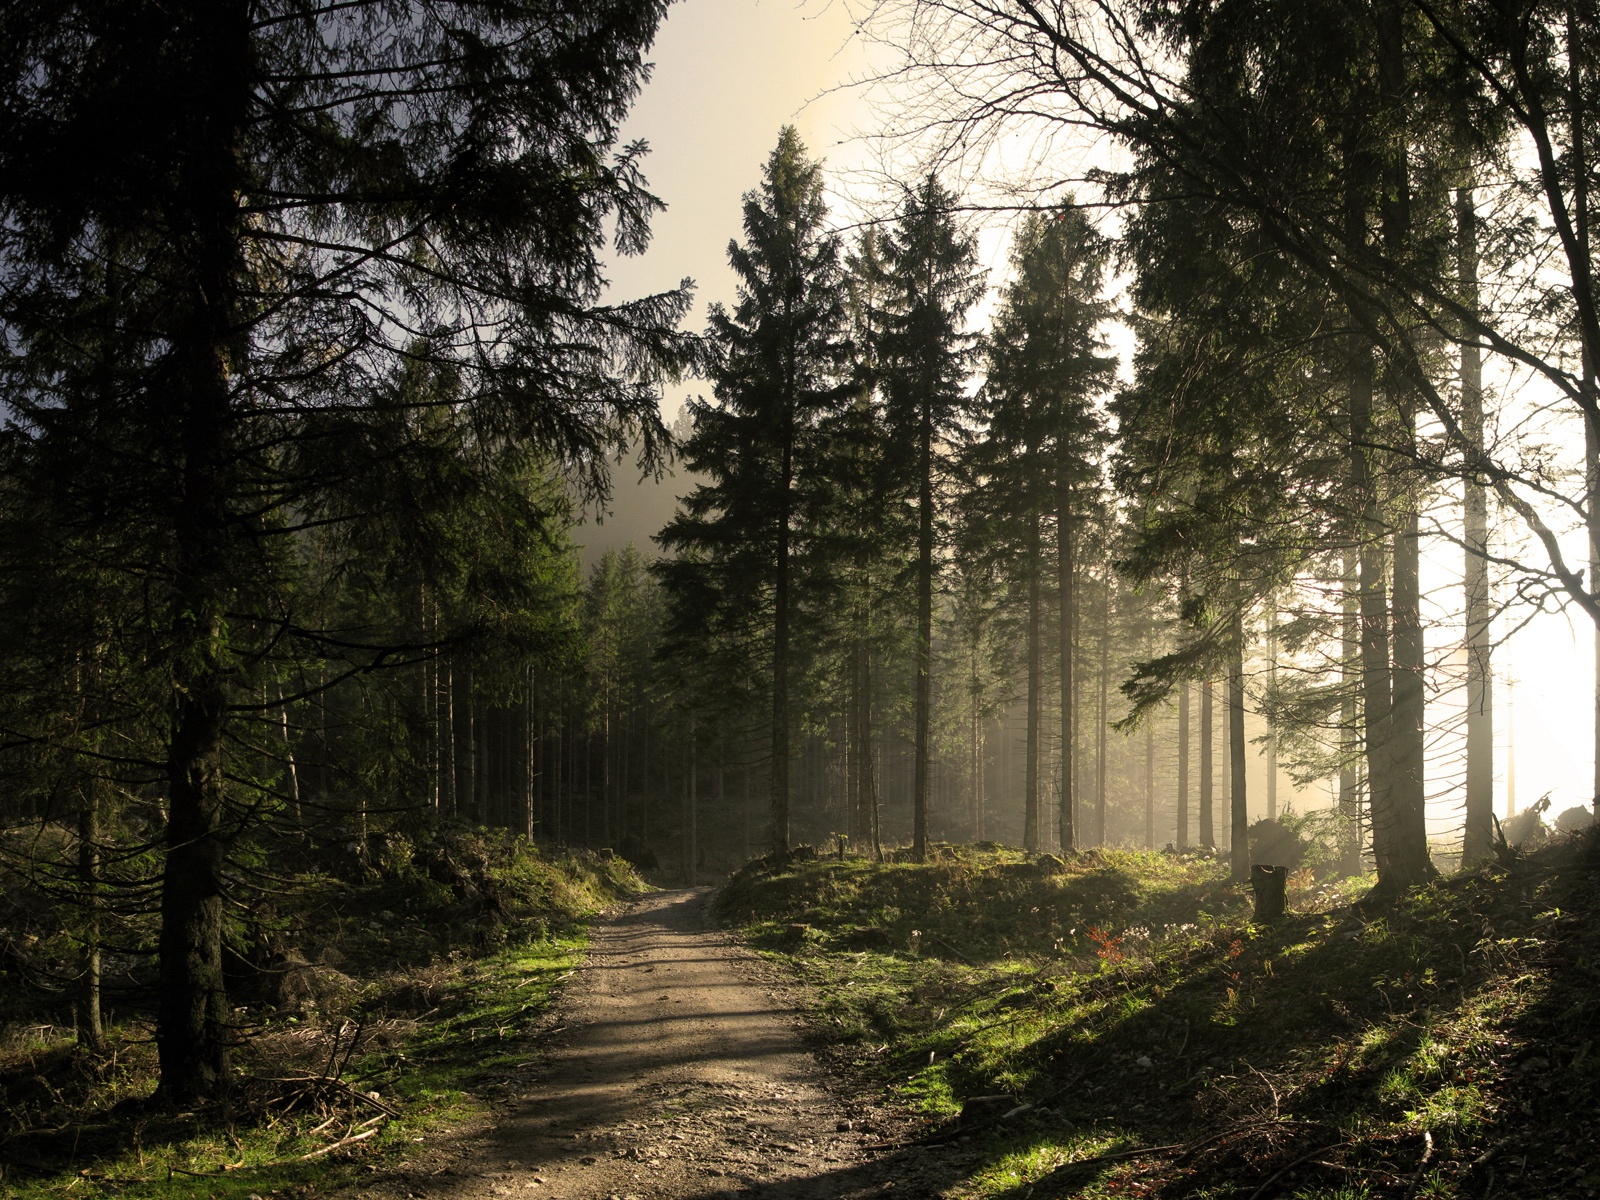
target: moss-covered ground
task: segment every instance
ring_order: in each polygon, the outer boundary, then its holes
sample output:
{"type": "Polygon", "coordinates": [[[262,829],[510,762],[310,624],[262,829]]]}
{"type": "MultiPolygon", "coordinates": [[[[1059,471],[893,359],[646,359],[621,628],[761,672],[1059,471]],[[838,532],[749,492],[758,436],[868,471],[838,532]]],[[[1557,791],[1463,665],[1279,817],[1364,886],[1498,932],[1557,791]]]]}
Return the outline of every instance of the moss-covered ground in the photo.
{"type": "Polygon", "coordinates": [[[105,1053],[90,1054],[65,1029],[12,1023],[0,1045],[0,1198],[41,1200],[45,1197],[305,1197],[358,1191],[368,1169],[426,1156],[435,1138],[486,1112],[515,1082],[516,1068],[538,1054],[551,1000],[582,958],[587,918],[645,886],[625,863],[582,854],[546,852],[498,835],[459,833],[426,850],[453,865],[426,877],[411,860],[377,864],[348,878],[313,874],[297,879],[293,903],[280,905],[272,926],[282,952],[267,989],[242,989],[256,1000],[240,1006],[234,1084],[226,1103],[198,1112],[175,1112],[151,1100],[157,1079],[148,1015],[129,1004],[110,1031],[105,1053]]]}
{"type": "Polygon", "coordinates": [[[983,1197],[1113,1196],[1299,1198],[1574,1196],[1600,1193],[1600,1136],[1593,1121],[1600,1035],[1600,859],[1591,840],[1568,839],[1440,880],[1381,910],[1355,905],[1371,879],[1319,883],[1306,871],[1291,882],[1291,915],[1267,926],[1251,922],[1248,893],[1228,883],[1224,867],[1207,857],[1115,852],[1041,861],[997,849],[944,848],[926,865],[800,858],[749,866],[722,890],[720,910],[762,950],[790,962],[808,986],[818,1032],[837,1053],[928,1116],[930,1138],[961,1143],[979,1159],[965,1192],[983,1197]]]}

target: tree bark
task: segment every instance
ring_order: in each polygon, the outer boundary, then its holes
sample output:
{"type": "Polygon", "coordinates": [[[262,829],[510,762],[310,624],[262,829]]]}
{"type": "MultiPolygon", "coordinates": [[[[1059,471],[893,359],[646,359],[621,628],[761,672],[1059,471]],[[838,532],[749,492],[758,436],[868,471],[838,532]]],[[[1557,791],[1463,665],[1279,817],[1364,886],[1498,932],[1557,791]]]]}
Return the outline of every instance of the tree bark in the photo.
{"type": "MultiPolygon", "coordinates": [[[[1428,851],[1425,810],[1425,650],[1420,608],[1420,541],[1418,503],[1410,488],[1400,488],[1396,497],[1400,512],[1392,549],[1392,700],[1390,806],[1392,850],[1387,873],[1379,865],[1385,889],[1406,888],[1435,874],[1428,851]]],[[[1411,239],[1409,170],[1405,125],[1406,70],[1401,0],[1385,0],[1378,8],[1379,54],[1379,86],[1391,130],[1383,158],[1383,184],[1380,207],[1386,253],[1395,261],[1403,261],[1411,239]]],[[[1388,373],[1388,391],[1399,422],[1401,446],[1414,460],[1416,447],[1416,397],[1396,363],[1388,373]]]]}
{"type": "Polygon", "coordinates": [[[179,464],[173,542],[169,723],[166,770],[168,821],[162,880],[157,1045],[163,1098],[180,1106],[215,1098],[228,1083],[229,1006],[221,970],[225,843],[221,825],[230,664],[223,625],[230,595],[228,542],[231,526],[227,486],[232,377],[241,359],[236,328],[238,284],[241,275],[239,139],[247,123],[252,69],[248,9],[242,4],[215,4],[171,13],[175,35],[190,40],[192,108],[181,130],[172,233],[189,289],[170,343],[179,464]]]}
{"type": "MultiPolygon", "coordinates": [[[[1277,786],[1278,782],[1278,755],[1277,732],[1275,727],[1269,727],[1267,748],[1266,785],[1267,817],[1275,822],[1278,816],[1277,786]]],[[[1277,611],[1275,606],[1269,606],[1268,645],[1268,690],[1275,689],[1277,670],[1277,611]]]]}
{"type": "Polygon", "coordinates": [[[1106,833],[1108,798],[1106,792],[1107,768],[1107,734],[1111,608],[1111,582],[1108,573],[1102,592],[1100,641],[1098,663],[1098,691],[1096,741],[1096,845],[1106,845],[1106,833]]]}
{"type": "Polygon", "coordinates": [[[1180,852],[1189,849],[1189,761],[1190,739],[1190,701],[1191,685],[1186,681],[1179,685],[1178,712],[1177,785],[1176,847],[1180,852]]]}
{"type": "Polygon", "coordinates": [[[1341,603],[1341,691],[1339,736],[1341,755],[1338,783],[1338,808],[1345,822],[1342,850],[1342,869],[1347,876],[1361,871],[1361,852],[1359,778],[1360,738],[1357,732],[1359,664],[1359,587],[1355,553],[1348,548],[1344,555],[1341,603]]]}
{"type": "Polygon", "coordinates": [[[1241,882],[1249,878],[1248,814],[1246,785],[1245,688],[1243,657],[1244,631],[1242,612],[1233,616],[1232,643],[1232,657],[1229,670],[1229,719],[1228,724],[1230,783],[1230,862],[1232,878],[1241,882]]]}
{"type": "Polygon", "coordinates": [[[1208,680],[1201,684],[1200,744],[1198,821],[1199,829],[1199,845],[1208,850],[1215,848],[1214,808],[1214,755],[1215,739],[1213,723],[1214,689],[1212,681],[1208,680]]]}
{"type": "Polygon", "coordinates": [[[1028,600],[1027,687],[1026,707],[1024,827],[1023,845],[1026,852],[1035,853],[1040,850],[1040,814],[1039,775],[1042,691],[1042,657],[1041,544],[1039,515],[1036,510],[1030,516],[1028,600]]]}
{"type": "Polygon", "coordinates": [[[685,829],[686,877],[689,888],[697,886],[698,819],[696,715],[690,713],[687,746],[688,765],[685,796],[685,829]]]}
{"type": "Polygon", "coordinates": [[[918,863],[926,861],[928,829],[928,803],[931,706],[931,668],[934,500],[933,495],[933,433],[932,396],[923,399],[919,433],[917,614],[915,659],[916,673],[914,702],[915,748],[913,795],[913,857],[918,863]]]}
{"type": "Polygon", "coordinates": [[[80,1015],[78,1027],[80,1042],[92,1052],[99,1053],[105,1046],[102,1012],[102,925],[103,899],[100,875],[100,835],[104,782],[95,769],[83,773],[80,789],[77,856],[78,880],[84,911],[81,964],[78,992],[80,1015]]]}
{"type": "MultiPolygon", "coordinates": [[[[1475,461],[1483,455],[1484,424],[1481,357],[1477,345],[1465,339],[1460,349],[1459,373],[1462,404],[1462,426],[1468,459],[1463,481],[1465,647],[1467,656],[1466,735],[1466,811],[1463,838],[1463,866],[1478,862],[1491,852],[1493,837],[1493,742],[1491,612],[1489,604],[1488,535],[1488,495],[1475,461]]],[[[1477,223],[1473,190],[1469,184],[1456,190],[1458,277],[1462,303],[1476,312],[1478,305],[1478,262],[1477,223]]]]}
{"type": "MultiPolygon", "coordinates": [[[[1578,251],[1573,269],[1583,277],[1579,294],[1592,296],[1588,156],[1585,122],[1585,61],[1580,34],[1582,22],[1574,6],[1569,6],[1565,17],[1568,66],[1568,118],[1573,176],[1573,229],[1578,251]]],[[[1579,322],[1581,351],[1579,384],[1582,410],[1585,416],[1586,530],[1589,542],[1589,592],[1600,592],[1600,430],[1591,416],[1596,404],[1596,358],[1600,350],[1590,342],[1588,322],[1579,322]]],[[[1592,804],[1595,814],[1600,817],[1600,625],[1596,625],[1593,646],[1594,682],[1592,728],[1593,771],[1592,776],[1592,804]]]]}
{"type": "Polygon", "coordinates": [[[1057,501],[1057,543],[1060,681],[1060,801],[1058,820],[1060,849],[1066,854],[1075,850],[1075,725],[1074,638],[1076,621],[1074,585],[1073,517],[1071,507],[1070,465],[1063,460],[1058,466],[1057,501]]]}
{"type": "Polygon", "coordinates": [[[1394,821],[1392,795],[1392,719],[1384,523],[1370,466],[1373,365],[1371,347],[1360,332],[1352,332],[1349,363],[1352,490],[1361,509],[1361,538],[1358,558],[1361,698],[1363,737],[1367,768],[1368,809],[1374,858],[1381,876],[1394,870],[1394,821]]]}
{"type": "Polygon", "coordinates": [[[1153,851],[1156,847],[1155,820],[1155,794],[1154,771],[1155,758],[1153,721],[1147,721],[1145,728],[1146,737],[1145,742],[1145,848],[1153,851]]]}
{"type": "Polygon", "coordinates": [[[790,846],[789,745],[790,572],[792,501],[794,458],[792,416],[787,414],[782,450],[774,595],[773,684],[770,738],[770,849],[776,853],[786,853],[790,846]]]}
{"type": "Polygon", "coordinates": [[[453,745],[451,758],[454,769],[453,793],[455,815],[476,819],[474,777],[476,773],[473,749],[475,740],[471,666],[463,660],[452,663],[450,710],[453,745]]]}

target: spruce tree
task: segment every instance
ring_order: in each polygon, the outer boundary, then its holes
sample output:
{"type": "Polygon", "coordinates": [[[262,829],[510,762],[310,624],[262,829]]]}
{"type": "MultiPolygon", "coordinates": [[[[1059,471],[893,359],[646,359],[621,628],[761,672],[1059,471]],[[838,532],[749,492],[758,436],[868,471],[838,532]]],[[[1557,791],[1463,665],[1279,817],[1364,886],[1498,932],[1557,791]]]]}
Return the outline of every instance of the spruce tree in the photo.
{"type": "MultiPolygon", "coordinates": [[[[994,469],[1014,477],[1010,490],[1027,508],[1024,520],[1029,602],[1029,731],[1037,726],[1037,683],[1039,562],[1038,525],[1045,514],[1054,518],[1058,609],[1058,655],[1061,702],[1062,788],[1059,821],[1060,844],[1065,851],[1075,847],[1074,694],[1075,550],[1083,536],[1085,520],[1100,508],[1100,458],[1107,436],[1097,402],[1113,380],[1116,362],[1107,352],[1099,328],[1111,312],[1101,292],[1110,254],[1109,244],[1071,204],[1053,212],[1032,214],[1023,222],[1012,256],[1015,278],[1006,290],[990,336],[988,406],[991,433],[1007,448],[994,469]]],[[[1029,773],[1028,814],[1038,811],[1036,768],[1029,773]]],[[[1037,736],[1031,735],[1029,756],[1036,754],[1037,736]]]]}
{"type": "MultiPolygon", "coordinates": [[[[688,301],[682,291],[629,304],[600,306],[603,249],[642,250],[656,202],[643,187],[636,148],[616,152],[617,127],[637,91],[663,4],[623,0],[409,3],[375,0],[316,6],[193,1],[159,6],[123,3],[12,7],[0,19],[7,112],[0,130],[0,327],[16,353],[2,363],[14,438],[11,480],[31,487],[61,463],[54,491],[74,508],[66,518],[123,548],[112,565],[146,601],[119,637],[157,667],[165,725],[155,740],[166,800],[157,1039],[165,1097],[187,1105],[226,1088],[232,1023],[221,964],[230,849],[261,807],[230,767],[230,730],[259,711],[266,648],[308,661],[343,642],[310,616],[293,547],[324,494],[387,465],[414,439],[425,415],[390,387],[400,364],[421,358],[456,374],[454,406],[473,427],[482,471],[501,447],[535,445],[592,492],[604,492],[606,451],[625,446],[630,430],[658,449],[657,381],[691,349],[673,330],[688,301]]],[[[362,647],[371,668],[396,659],[393,644],[362,647]]]]}
{"type": "Polygon", "coordinates": [[[976,265],[976,242],[959,228],[952,212],[956,199],[930,174],[904,201],[898,218],[883,241],[886,290],[885,311],[877,342],[878,367],[899,456],[898,468],[907,501],[916,514],[914,708],[913,852],[918,862],[926,857],[932,692],[932,631],[943,494],[952,448],[961,436],[969,411],[966,387],[977,340],[966,328],[966,316],[983,294],[983,281],[976,265]]]}
{"type": "Polygon", "coordinates": [[[796,130],[788,126],[765,164],[761,184],[744,198],[744,242],[730,242],[729,258],[738,279],[738,299],[732,309],[713,308],[710,335],[722,352],[713,374],[716,405],[693,404],[693,431],[684,448],[686,464],[710,482],[696,487],[658,539],[677,556],[659,568],[673,598],[672,636],[680,647],[691,648],[713,637],[730,638],[759,653],[768,665],[771,849],[786,851],[790,840],[789,742],[792,718],[792,643],[797,614],[795,564],[802,543],[813,534],[807,515],[815,501],[818,422],[844,400],[847,361],[839,241],[828,229],[821,164],[809,158],[796,130]]]}

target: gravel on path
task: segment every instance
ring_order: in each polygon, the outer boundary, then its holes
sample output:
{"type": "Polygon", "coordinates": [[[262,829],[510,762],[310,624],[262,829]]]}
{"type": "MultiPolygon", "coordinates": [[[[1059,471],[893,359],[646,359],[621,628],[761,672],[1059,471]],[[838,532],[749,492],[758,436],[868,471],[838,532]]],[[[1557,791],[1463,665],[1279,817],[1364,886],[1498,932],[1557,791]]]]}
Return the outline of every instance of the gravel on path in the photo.
{"type": "Polygon", "coordinates": [[[787,1200],[939,1196],[960,1177],[958,1155],[946,1149],[881,1150],[911,1132],[904,1118],[855,1096],[804,1047],[799,1014],[777,986],[769,967],[706,918],[707,889],[654,892],[595,928],[588,960],[561,1000],[553,1027],[565,1027],[511,1105],[488,1127],[465,1134],[442,1168],[390,1177],[370,1193],[433,1200],[521,1197],[525,1200],[714,1200],[735,1197],[787,1200]]]}

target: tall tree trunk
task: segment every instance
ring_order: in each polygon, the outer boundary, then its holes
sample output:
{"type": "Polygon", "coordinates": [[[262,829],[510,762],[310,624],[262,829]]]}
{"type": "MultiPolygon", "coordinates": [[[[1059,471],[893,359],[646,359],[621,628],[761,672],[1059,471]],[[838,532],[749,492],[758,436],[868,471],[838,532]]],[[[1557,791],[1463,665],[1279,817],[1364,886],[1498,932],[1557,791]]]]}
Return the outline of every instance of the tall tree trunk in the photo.
{"type": "Polygon", "coordinates": [[[1214,690],[1212,681],[1208,680],[1201,684],[1200,744],[1198,824],[1199,828],[1199,844],[1208,850],[1215,848],[1214,807],[1214,759],[1215,739],[1213,722],[1214,690]]]}
{"type": "MultiPolygon", "coordinates": [[[[1477,467],[1485,449],[1481,359],[1477,345],[1464,338],[1460,351],[1459,373],[1462,402],[1462,430],[1466,439],[1467,467],[1463,481],[1465,647],[1467,656],[1466,737],[1466,811],[1463,838],[1463,865],[1475,863],[1490,853],[1493,837],[1493,742],[1491,612],[1489,601],[1488,538],[1488,490],[1477,467]]],[[[1477,225],[1473,188],[1469,185],[1456,190],[1458,277],[1462,304],[1476,312],[1479,300],[1477,225]]]]}
{"type": "Polygon", "coordinates": [[[881,842],[879,786],[880,770],[880,755],[874,734],[872,651],[868,646],[863,654],[864,729],[862,750],[873,860],[881,863],[883,859],[881,842]]]}
{"type": "Polygon", "coordinates": [[[1075,851],[1075,722],[1074,637],[1076,630],[1073,528],[1068,464],[1061,463],[1057,486],[1057,542],[1060,680],[1060,798],[1058,815],[1059,843],[1063,854],[1075,851]]]}
{"type": "MultiPolygon", "coordinates": [[[[1573,224],[1578,253],[1574,262],[1574,275],[1581,276],[1578,294],[1592,296],[1592,254],[1590,246],[1589,176],[1585,105],[1585,61],[1580,34],[1583,24],[1575,7],[1569,6],[1565,17],[1568,64],[1568,118],[1573,178],[1573,224]]],[[[1600,349],[1590,343],[1588,322],[1580,322],[1581,350],[1579,388],[1585,420],[1586,527],[1589,543],[1589,592],[1600,593],[1600,430],[1591,414],[1596,410],[1596,359],[1600,349]]],[[[1596,626],[1593,647],[1593,742],[1592,804],[1595,814],[1600,817],[1600,625],[1596,626]]]]}
{"type": "Polygon", "coordinates": [[[285,772],[285,790],[289,805],[290,817],[297,830],[301,827],[301,795],[299,775],[292,742],[288,708],[283,697],[283,690],[280,684],[278,691],[279,730],[283,745],[285,772]]]}
{"type": "MultiPolygon", "coordinates": [[[[1393,536],[1392,567],[1392,624],[1393,652],[1390,797],[1391,853],[1387,873],[1379,866],[1385,890],[1404,888],[1434,875],[1428,851],[1425,812],[1425,650],[1420,608],[1420,541],[1418,503],[1410,488],[1398,488],[1399,520],[1393,536]]],[[[1403,260],[1411,239],[1409,171],[1404,119],[1407,87],[1404,47],[1402,0],[1385,0],[1378,8],[1379,54],[1379,88],[1391,129],[1384,155],[1380,209],[1386,253],[1396,260],[1403,260]]],[[[1387,387],[1399,421],[1402,450],[1415,457],[1416,399],[1398,364],[1391,364],[1387,387]]]]}
{"type": "Polygon", "coordinates": [[[969,754],[970,758],[969,772],[970,840],[975,843],[983,839],[983,798],[982,733],[980,711],[981,689],[978,666],[978,637],[975,633],[970,650],[969,668],[970,672],[969,754]]]}
{"type": "MultiPolygon", "coordinates": [[[[1275,821],[1278,816],[1277,788],[1278,784],[1278,747],[1276,726],[1270,726],[1268,732],[1266,778],[1267,817],[1275,821]]],[[[1277,610],[1275,604],[1270,604],[1268,614],[1268,691],[1275,689],[1277,672],[1277,610]]]]}
{"type": "Polygon", "coordinates": [[[105,1046],[102,1012],[102,919],[104,901],[100,876],[101,854],[100,848],[103,782],[97,770],[84,772],[81,782],[78,818],[77,873],[82,906],[84,911],[80,978],[78,982],[79,1040],[92,1052],[99,1053],[105,1046]]]}
{"type": "Polygon", "coordinates": [[[1035,510],[1030,516],[1028,555],[1028,601],[1026,721],[1024,774],[1025,781],[1023,846],[1026,852],[1037,853],[1040,849],[1040,749],[1042,690],[1042,654],[1041,543],[1039,514],[1035,510]]]}
{"type": "Polygon", "coordinates": [[[228,1086],[229,1009],[222,968],[225,841],[222,823],[228,680],[232,671],[224,628],[230,597],[228,540],[232,524],[227,492],[232,379],[242,357],[238,342],[236,297],[243,268],[240,246],[240,136],[248,121],[253,62],[247,6],[214,4],[172,14],[175,35],[193,41],[182,61],[193,64],[187,90],[192,99],[177,165],[178,212],[173,215],[174,258],[189,272],[187,309],[172,332],[172,389],[179,463],[173,541],[169,716],[166,772],[168,820],[162,879],[157,1042],[163,1095],[170,1103],[189,1104],[217,1096],[228,1086]]]}
{"type": "Polygon", "coordinates": [[[1179,685],[1178,710],[1177,787],[1176,847],[1180,852],[1189,849],[1189,762],[1190,740],[1190,705],[1191,685],[1186,681],[1179,685]]]}
{"type": "Polygon", "coordinates": [[[1156,844],[1155,821],[1155,791],[1154,772],[1155,758],[1153,721],[1147,720],[1145,726],[1145,823],[1145,849],[1154,851],[1156,844]]]}
{"type": "Polygon", "coordinates": [[[931,395],[924,399],[920,416],[919,446],[918,515],[917,618],[915,657],[916,674],[914,703],[915,749],[913,796],[913,856],[916,862],[926,862],[931,708],[931,664],[933,561],[933,434],[932,399],[931,395]]]}
{"type": "Polygon", "coordinates": [[[1360,873],[1362,845],[1360,826],[1358,706],[1357,682],[1360,677],[1359,662],[1359,587],[1355,551],[1348,548],[1344,554],[1341,593],[1341,690],[1339,740],[1341,755],[1338,782],[1338,809],[1344,821],[1344,833],[1341,847],[1343,872],[1348,875],[1360,873]]]}
{"type": "Polygon", "coordinates": [[[1393,870],[1392,737],[1391,693],[1384,523],[1370,466],[1371,439],[1372,352],[1363,335],[1354,332],[1349,375],[1352,440],[1351,455],[1353,489],[1362,507],[1362,536],[1358,560],[1363,739],[1367,763],[1368,807],[1374,858],[1381,874],[1393,870]]]}
{"type": "Polygon", "coordinates": [[[454,661],[451,670],[451,697],[450,704],[453,745],[451,755],[454,768],[453,791],[456,815],[476,819],[474,778],[475,774],[474,747],[475,742],[472,675],[471,665],[464,661],[454,661]]]}
{"type": "Polygon", "coordinates": [[[1234,613],[1231,637],[1232,656],[1229,668],[1228,712],[1228,733],[1230,777],[1230,863],[1233,880],[1242,882],[1250,877],[1250,858],[1248,842],[1248,815],[1246,785],[1245,688],[1243,657],[1244,629],[1242,613],[1234,613]]]}
{"type": "Polygon", "coordinates": [[[789,743],[790,572],[793,470],[794,466],[793,427],[786,429],[782,450],[774,595],[773,682],[770,740],[770,850],[775,853],[786,853],[790,846],[789,743]]]}
{"type": "Polygon", "coordinates": [[[686,877],[689,888],[697,886],[698,820],[696,717],[691,712],[689,719],[689,734],[686,747],[688,762],[685,783],[685,843],[686,877]]]}
{"type": "Polygon", "coordinates": [[[1107,577],[1103,587],[1098,670],[1098,691],[1096,741],[1096,844],[1102,846],[1106,845],[1106,834],[1108,798],[1106,792],[1107,770],[1107,742],[1110,628],[1111,614],[1110,581],[1107,577]]]}

